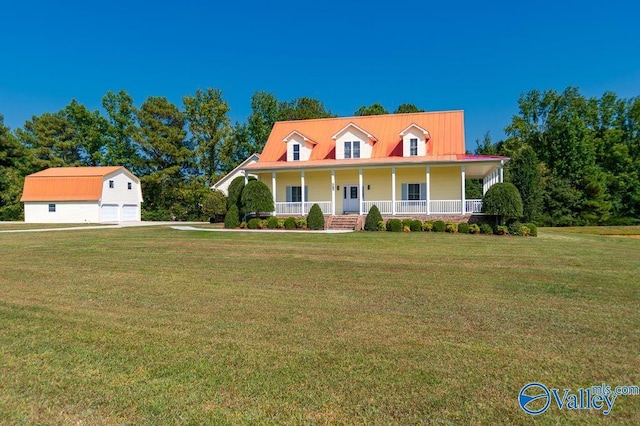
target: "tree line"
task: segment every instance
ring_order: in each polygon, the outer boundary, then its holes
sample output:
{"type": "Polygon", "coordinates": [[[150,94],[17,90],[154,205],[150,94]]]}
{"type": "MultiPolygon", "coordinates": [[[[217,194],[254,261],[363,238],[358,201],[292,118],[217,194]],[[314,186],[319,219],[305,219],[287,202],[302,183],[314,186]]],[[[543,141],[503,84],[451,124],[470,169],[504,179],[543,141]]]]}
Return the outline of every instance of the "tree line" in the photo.
{"type": "MultiPolygon", "coordinates": [[[[163,97],[148,97],[138,108],[127,91],[109,92],[101,99],[102,111],[91,111],[74,100],[60,111],[34,116],[20,128],[12,130],[6,127],[0,113],[0,220],[19,220],[23,213],[20,198],[25,176],[48,167],[123,165],[141,178],[144,197],[143,218],[147,220],[200,220],[206,218],[210,185],[254,152],[261,152],[275,121],[336,117],[319,99],[303,97],[281,102],[272,93],[256,92],[251,99],[251,113],[245,122],[230,123],[229,107],[220,90],[209,88],[184,97],[179,107],[163,97]]],[[[622,99],[609,91],[600,98],[587,98],[571,87],[562,92],[534,90],[522,95],[518,101],[519,110],[505,130],[507,139],[493,143],[488,133],[478,144],[476,154],[511,156],[504,177],[517,187],[523,199],[525,221],[549,225],[631,223],[640,217],[640,98],[622,99]]],[[[359,107],[353,114],[361,116],[390,113],[382,104],[359,107]]],[[[478,182],[468,181],[467,198],[481,198],[481,188],[478,182]]],[[[424,111],[411,103],[398,105],[394,114],[424,111]]]]}

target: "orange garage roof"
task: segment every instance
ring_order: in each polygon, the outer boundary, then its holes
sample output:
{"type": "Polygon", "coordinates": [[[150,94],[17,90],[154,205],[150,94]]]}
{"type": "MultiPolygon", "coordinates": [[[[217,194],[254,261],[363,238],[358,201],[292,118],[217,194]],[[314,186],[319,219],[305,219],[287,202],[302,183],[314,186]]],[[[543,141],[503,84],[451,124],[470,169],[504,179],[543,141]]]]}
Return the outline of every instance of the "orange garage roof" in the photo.
{"type": "Polygon", "coordinates": [[[28,201],[32,202],[41,201],[98,201],[101,197],[104,177],[125,168],[121,166],[112,166],[108,167],[67,167],[51,168],[26,176],[21,201],[28,201]]]}

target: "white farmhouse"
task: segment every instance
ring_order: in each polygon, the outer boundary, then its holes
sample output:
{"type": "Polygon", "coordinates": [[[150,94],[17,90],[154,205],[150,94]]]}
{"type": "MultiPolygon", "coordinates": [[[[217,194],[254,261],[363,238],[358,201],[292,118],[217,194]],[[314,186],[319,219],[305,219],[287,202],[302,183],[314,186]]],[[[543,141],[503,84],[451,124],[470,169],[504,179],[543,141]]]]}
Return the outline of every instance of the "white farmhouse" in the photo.
{"type": "Polygon", "coordinates": [[[68,167],[50,168],[30,175],[25,178],[23,194],[21,200],[24,204],[25,222],[32,223],[90,223],[141,221],[141,204],[143,200],[139,179],[121,165],[112,167],[68,167]]]}

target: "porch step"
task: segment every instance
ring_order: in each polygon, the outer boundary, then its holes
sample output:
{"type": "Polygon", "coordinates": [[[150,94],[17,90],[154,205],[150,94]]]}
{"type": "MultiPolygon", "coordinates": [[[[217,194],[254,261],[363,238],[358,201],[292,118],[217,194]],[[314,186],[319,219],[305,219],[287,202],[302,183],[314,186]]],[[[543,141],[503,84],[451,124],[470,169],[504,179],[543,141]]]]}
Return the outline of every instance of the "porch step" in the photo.
{"type": "Polygon", "coordinates": [[[359,216],[357,215],[345,215],[343,216],[332,216],[329,222],[328,229],[335,230],[354,230],[357,224],[359,216]]]}

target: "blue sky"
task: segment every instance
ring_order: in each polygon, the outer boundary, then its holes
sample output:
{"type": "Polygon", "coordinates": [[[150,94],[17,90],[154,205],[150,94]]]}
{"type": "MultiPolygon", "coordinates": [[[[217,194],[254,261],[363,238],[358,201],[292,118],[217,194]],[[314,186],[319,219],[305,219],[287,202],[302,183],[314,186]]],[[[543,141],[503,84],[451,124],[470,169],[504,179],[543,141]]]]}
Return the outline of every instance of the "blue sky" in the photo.
{"type": "Polygon", "coordinates": [[[640,6],[634,2],[547,1],[525,2],[430,2],[426,1],[380,2],[325,1],[313,3],[298,1],[243,1],[227,2],[183,0],[179,2],[149,1],[78,1],[38,2],[26,1],[5,3],[0,10],[0,113],[11,128],[20,127],[33,115],[57,111],[74,99],[91,109],[100,108],[100,99],[109,90],[127,90],[139,106],[147,96],[164,96],[178,105],[198,88],[220,88],[231,109],[231,120],[244,121],[250,112],[250,97],[257,89],[274,93],[280,101],[305,96],[318,98],[333,112],[342,116],[351,115],[359,106],[379,102],[391,111],[405,101],[427,110],[463,109],[465,113],[467,149],[474,150],[476,140],[489,130],[495,140],[503,137],[503,128],[517,112],[518,95],[533,89],[559,89],[577,85],[586,96],[600,96],[609,89],[626,98],[640,96],[640,6]]]}

